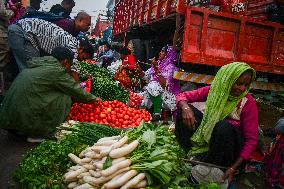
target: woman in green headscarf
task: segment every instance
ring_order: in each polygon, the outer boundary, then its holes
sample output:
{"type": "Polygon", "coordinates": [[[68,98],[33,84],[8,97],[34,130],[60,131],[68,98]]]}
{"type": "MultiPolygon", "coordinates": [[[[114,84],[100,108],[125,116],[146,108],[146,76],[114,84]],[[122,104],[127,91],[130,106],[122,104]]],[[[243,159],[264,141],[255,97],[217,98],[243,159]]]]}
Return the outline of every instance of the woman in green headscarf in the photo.
{"type": "Polygon", "coordinates": [[[239,62],[235,62],[221,67],[213,81],[211,86],[204,87],[199,89],[182,93],[177,96],[177,100],[178,110],[176,122],[176,135],[178,140],[182,147],[192,155],[198,155],[202,161],[218,165],[230,167],[225,173],[224,178],[232,179],[236,171],[245,161],[249,159],[256,147],[258,142],[258,113],[256,103],[252,96],[248,94],[250,87],[256,76],[255,70],[245,63],[239,62]]]}

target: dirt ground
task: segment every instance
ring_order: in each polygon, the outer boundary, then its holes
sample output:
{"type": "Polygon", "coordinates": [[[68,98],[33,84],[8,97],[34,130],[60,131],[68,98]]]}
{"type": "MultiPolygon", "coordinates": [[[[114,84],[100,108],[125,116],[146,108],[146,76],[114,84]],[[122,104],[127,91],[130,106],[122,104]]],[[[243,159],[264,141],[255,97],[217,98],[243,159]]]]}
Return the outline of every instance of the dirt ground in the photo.
{"type": "Polygon", "coordinates": [[[17,136],[12,135],[5,131],[0,129],[0,150],[1,148],[0,157],[0,188],[3,189],[12,189],[17,188],[16,184],[13,182],[12,177],[13,172],[15,171],[22,158],[22,155],[30,149],[32,149],[36,145],[31,143],[26,142],[25,138],[24,138],[17,136]]]}

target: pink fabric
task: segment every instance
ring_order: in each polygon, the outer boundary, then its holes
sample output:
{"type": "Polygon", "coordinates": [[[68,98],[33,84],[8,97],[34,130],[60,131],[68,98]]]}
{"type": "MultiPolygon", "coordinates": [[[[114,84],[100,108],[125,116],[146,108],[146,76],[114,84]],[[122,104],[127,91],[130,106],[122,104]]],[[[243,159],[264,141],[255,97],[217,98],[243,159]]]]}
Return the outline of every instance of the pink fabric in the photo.
{"type": "Polygon", "coordinates": [[[9,23],[9,24],[13,24],[15,23],[24,15],[25,9],[23,6],[19,7],[15,7],[17,6],[10,0],[9,2],[8,0],[7,7],[7,8],[13,11],[14,13],[13,17],[10,18],[9,23]]]}
{"type": "MultiPolygon", "coordinates": [[[[246,160],[248,160],[256,148],[258,141],[259,132],[258,127],[258,112],[256,103],[253,97],[249,94],[247,94],[246,97],[248,99],[245,105],[242,110],[240,118],[240,120],[226,119],[229,122],[239,130],[244,140],[244,144],[241,150],[240,155],[240,156],[246,160]]],[[[205,86],[207,87],[203,87],[196,90],[184,92],[176,96],[177,105],[182,101],[187,101],[188,103],[197,102],[205,102],[207,98],[210,88],[210,86],[205,86]]],[[[240,106],[240,102],[237,106],[239,108],[240,106]]]]}

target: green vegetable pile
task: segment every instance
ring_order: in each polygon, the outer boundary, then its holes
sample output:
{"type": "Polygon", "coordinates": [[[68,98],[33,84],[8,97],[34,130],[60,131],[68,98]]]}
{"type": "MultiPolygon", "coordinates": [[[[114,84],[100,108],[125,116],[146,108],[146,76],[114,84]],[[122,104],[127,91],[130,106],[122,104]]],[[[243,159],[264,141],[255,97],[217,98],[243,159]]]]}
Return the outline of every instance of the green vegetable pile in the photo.
{"type": "Polygon", "coordinates": [[[98,66],[84,62],[80,62],[79,65],[79,72],[80,80],[82,81],[86,80],[89,76],[92,76],[93,80],[92,81],[92,88],[91,93],[97,96],[98,97],[102,98],[103,101],[107,101],[118,100],[118,101],[126,103],[128,101],[129,97],[129,93],[120,87],[113,78],[111,74],[107,69],[98,67],[98,66]]]}
{"type": "Polygon", "coordinates": [[[43,142],[34,149],[28,152],[24,157],[18,168],[14,174],[14,178],[19,184],[21,188],[36,189],[44,189],[48,188],[57,189],[64,187],[64,181],[63,174],[66,172],[67,168],[74,164],[69,160],[68,155],[69,153],[78,154],[87,147],[87,144],[92,144],[102,137],[110,136],[114,134],[118,134],[121,132],[119,130],[111,128],[102,125],[87,123],[78,123],[78,125],[74,126],[72,133],[68,135],[58,143],[54,142],[56,141],[47,140],[43,142]]]}
{"type": "Polygon", "coordinates": [[[123,134],[129,136],[129,141],[139,140],[139,145],[137,149],[131,153],[128,157],[132,162],[131,169],[133,169],[146,173],[147,181],[148,185],[147,189],[214,189],[218,189],[221,187],[215,183],[208,184],[192,185],[188,182],[189,170],[189,165],[182,160],[185,156],[184,152],[177,142],[175,135],[165,126],[158,127],[150,123],[142,123],[139,127],[128,131],[123,134]]]}
{"type": "Polygon", "coordinates": [[[185,154],[177,142],[174,134],[169,131],[167,127],[163,126],[158,127],[152,124],[146,123],[142,123],[139,127],[128,131],[125,133],[128,137],[130,142],[131,141],[139,139],[139,145],[137,149],[130,154],[128,158],[133,162],[131,168],[146,173],[147,181],[148,185],[157,188],[167,188],[171,186],[174,187],[186,185],[188,184],[186,175],[184,173],[183,169],[185,165],[181,158],[185,157],[185,154]]]}

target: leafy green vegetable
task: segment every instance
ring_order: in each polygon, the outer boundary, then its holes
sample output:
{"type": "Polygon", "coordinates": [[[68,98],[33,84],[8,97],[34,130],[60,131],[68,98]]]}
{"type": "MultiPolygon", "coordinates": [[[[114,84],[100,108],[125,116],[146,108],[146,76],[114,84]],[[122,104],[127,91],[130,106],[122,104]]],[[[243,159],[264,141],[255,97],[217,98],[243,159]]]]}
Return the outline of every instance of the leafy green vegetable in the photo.
{"type": "MultiPolygon", "coordinates": [[[[158,127],[152,124],[145,123],[141,123],[139,127],[125,132],[124,134],[128,136],[130,141],[137,139],[139,139],[139,145],[137,149],[130,154],[129,158],[132,162],[131,168],[136,170],[146,172],[148,184],[152,183],[155,187],[161,184],[162,188],[167,188],[170,184],[178,175],[182,175],[182,161],[180,161],[180,158],[184,158],[185,154],[178,144],[173,133],[169,132],[167,127],[162,126],[158,127]]],[[[180,176],[185,179],[187,179],[183,176],[180,176]]]]}
{"type": "Polygon", "coordinates": [[[38,188],[36,189],[50,188],[54,189],[63,187],[64,181],[63,174],[68,167],[72,166],[72,163],[69,159],[67,154],[72,153],[78,154],[87,146],[82,143],[74,136],[70,136],[58,143],[48,140],[43,142],[34,149],[27,153],[21,163],[19,167],[14,174],[14,179],[20,184],[21,188],[38,188]]]}
{"type": "Polygon", "coordinates": [[[80,62],[79,65],[79,71],[80,81],[84,81],[90,76],[93,78],[92,83],[92,88],[91,93],[98,97],[102,98],[103,101],[107,101],[116,100],[126,103],[128,101],[129,97],[129,93],[119,86],[113,78],[112,75],[107,69],[98,67],[97,65],[91,64],[84,62],[80,62]]]}
{"type": "Polygon", "coordinates": [[[80,122],[71,127],[59,127],[60,130],[64,130],[71,131],[71,135],[78,137],[81,142],[85,144],[92,145],[98,141],[101,138],[109,136],[115,136],[120,134],[122,130],[118,129],[112,128],[108,126],[100,124],[96,124],[85,122],[80,122]]]}
{"type": "Polygon", "coordinates": [[[148,149],[150,149],[152,145],[156,143],[156,132],[154,131],[148,130],[144,132],[142,136],[142,140],[146,142],[147,144],[148,142],[148,149]]]}
{"type": "Polygon", "coordinates": [[[106,160],[103,165],[103,170],[104,170],[112,166],[112,158],[108,156],[106,160]]]}

